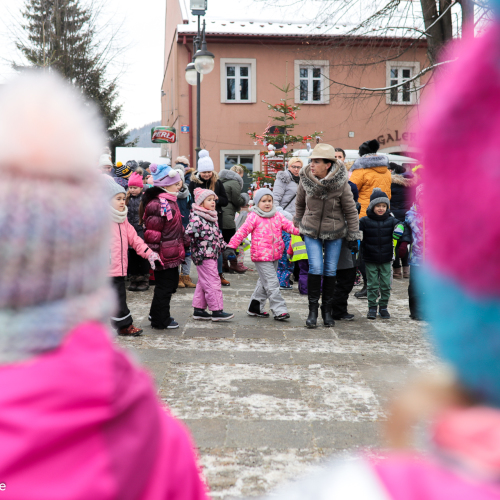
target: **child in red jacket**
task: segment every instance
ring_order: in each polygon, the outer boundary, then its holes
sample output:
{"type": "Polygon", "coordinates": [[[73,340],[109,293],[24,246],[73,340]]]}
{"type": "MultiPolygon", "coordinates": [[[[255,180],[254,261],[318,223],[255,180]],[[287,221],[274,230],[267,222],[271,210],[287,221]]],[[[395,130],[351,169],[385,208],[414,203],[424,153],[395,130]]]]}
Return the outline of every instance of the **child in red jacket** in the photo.
{"type": "Polygon", "coordinates": [[[127,305],[125,279],[127,275],[128,261],[128,247],[132,247],[138,255],[149,260],[151,267],[155,269],[154,260],[160,260],[159,255],[151,250],[137,234],[136,230],[129,222],[127,216],[128,209],[125,203],[126,195],[125,189],[109,177],[105,177],[111,201],[112,233],[110,253],[110,275],[118,297],[119,307],[115,317],[111,318],[112,326],[118,330],[118,335],[127,336],[140,336],[144,330],[134,327],[131,313],[127,305]]]}
{"type": "Polygon", "coordinates": [[[155,271],[155,289],[149,317],[152,328],[161,330],[179,328],[178,324],[170,314],[170,303],[172,295],[178,289],[179,275],[179,265],[185,261],[186,252],[185,248],[189,246],[190,238],[185,234],[180,210],[177,201],[177,195],[183,184],[178,171],[172,168],[166,163],[161,165],[151,164],[150,169],[155,186],[147,190],[143,196],[141,213],[145,228],[144,238],[149,247],[159,253],[161,262],[155,271]]]}

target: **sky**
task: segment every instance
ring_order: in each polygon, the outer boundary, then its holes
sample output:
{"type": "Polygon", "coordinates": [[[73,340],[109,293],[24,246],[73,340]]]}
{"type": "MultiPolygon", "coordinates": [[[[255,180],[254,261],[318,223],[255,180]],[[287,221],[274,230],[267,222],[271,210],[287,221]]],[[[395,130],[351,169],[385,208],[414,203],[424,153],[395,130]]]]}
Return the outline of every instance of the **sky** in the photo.
{"type": "MultiPolygon", "coordinates": [[[[130,129],[161,119],[161,87],[163,75],[165,16],[165,0],[104,0],[103,21],[115,28],[119,27],[120,45],[126,47],[125,51],[119,56],[109,71],[110,77],[119,74],[119,101],[123,106],[123,120],[130,129]]],[[[18,58],[16,48],[9,31],[20,21],[20,12],[26,0],[0,0],[0,83],[4,83],[15,74],[6,61],[18,58]]]]}

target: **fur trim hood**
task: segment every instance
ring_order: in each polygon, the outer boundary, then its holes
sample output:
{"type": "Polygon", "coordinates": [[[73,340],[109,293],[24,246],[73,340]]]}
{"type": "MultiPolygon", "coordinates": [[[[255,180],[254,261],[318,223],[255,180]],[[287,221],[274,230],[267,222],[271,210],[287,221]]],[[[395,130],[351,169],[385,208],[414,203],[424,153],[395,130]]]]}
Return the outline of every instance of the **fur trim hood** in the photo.
{"type": "Polygon", "coordinates": [[[415,186],[418,182],[417,177],[412,174],[407,173],[405,174],[399,174],[391,173],[391,183],[394,184],[400,185],[405,187],[408,188],[415,186]]]}
{"type": "Polygon", "coordinates": [[[318,180],[311,172],[310,164],[300,171],[300,177],[302,185],[307,196],[325,200],[331,192],[341,190],[348,181],[347,171],[342,162],[335,161],[332,166],[332,170],[327,175],[324,179],[318,180]]]}
{"type": "Polygon", "coordinates": [[[237,172],[225,169],[220,172],[219,173],[219,180],[223,183],[233,180],[238,182],[241,190],[243,187],[243,180],[242,178],[237,172]]]}
{"type": "Polygon", "coordinates": [[[290,183],[292,180],[290,172],[287,170],[283,171],[279,171],[276,176],[276,180],[278,180],[286,184],[290,183]]]}
{"type": "Polygon", "coordinates": [[[389,167],[389,162],[387,156],[383,155],[379,155],[369,154],[371,155],[366,155],[359,158],[355,161],[351,169],[353,171],[359,169],[366,169],[380,167],[389,167]]]}
{"type": "Polygon", "coordinates": [[[155,186],[150,188],[145,191],[142,197],[142,202],[144,209],[145,209],[147,205],[161,194],[166,192],[165,190],[160,187],[155,186]]]}

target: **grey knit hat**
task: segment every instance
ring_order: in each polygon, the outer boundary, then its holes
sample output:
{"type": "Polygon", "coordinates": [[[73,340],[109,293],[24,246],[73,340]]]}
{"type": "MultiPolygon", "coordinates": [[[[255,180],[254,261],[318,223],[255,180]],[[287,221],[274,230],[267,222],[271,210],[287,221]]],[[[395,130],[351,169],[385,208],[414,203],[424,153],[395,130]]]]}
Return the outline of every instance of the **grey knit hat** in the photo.
{"type": "Polygon", "coordinates": [[[111,199],[115,196],[122,193],[126,195],[126,192],[124,188],[115,181],[112,177],[103,175],[104,176],[102,176],[105,182],[105,186],[107,194],[108,194],[108,198],[111,199]]]}
{"type": "Polygon", "coordinates": [[[270,189],[266,188],[260,188],[255,192],[253,196],[253,200],[256,207],[258,205],[262,197],[266,195],[270,195],[273,199],[274,200],[273,192],[270,189]]]}
{"type": "Polygon", "coordinates": [[[386,193],[381,190],[381,189],[377,187],[375,188],[374,188],[370,197],[370,202],[368,208],[369,209],[373,210],[373,209],[377,204],[384,203],[388,206],[387,207],[388,211],[390,208],[390,201],[386,193]]]}

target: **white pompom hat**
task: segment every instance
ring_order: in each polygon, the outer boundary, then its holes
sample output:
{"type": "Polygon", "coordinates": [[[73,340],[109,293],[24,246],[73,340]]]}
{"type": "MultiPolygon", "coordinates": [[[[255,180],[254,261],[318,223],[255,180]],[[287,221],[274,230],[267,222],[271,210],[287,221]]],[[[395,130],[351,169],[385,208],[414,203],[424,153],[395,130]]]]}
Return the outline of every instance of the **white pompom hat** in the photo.
{"type": "Polygon", "coordinates": [[[198,172],[203,172],[214,171],[214,165],[212,160],[209,155],[208,151],[204,149],[203,149],[199,151],[198,168],[198,172]]]}

